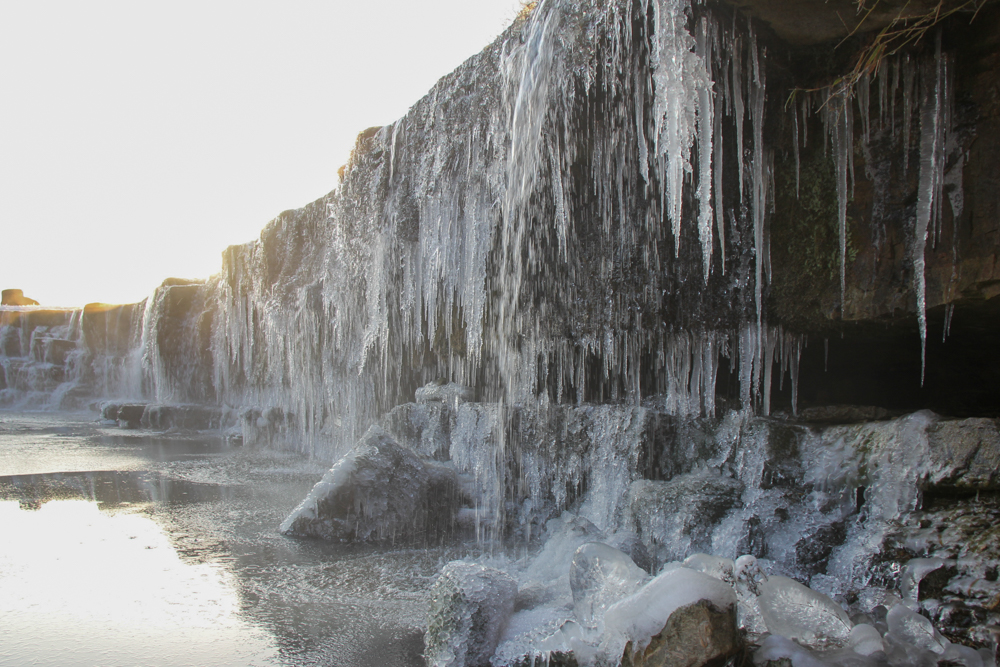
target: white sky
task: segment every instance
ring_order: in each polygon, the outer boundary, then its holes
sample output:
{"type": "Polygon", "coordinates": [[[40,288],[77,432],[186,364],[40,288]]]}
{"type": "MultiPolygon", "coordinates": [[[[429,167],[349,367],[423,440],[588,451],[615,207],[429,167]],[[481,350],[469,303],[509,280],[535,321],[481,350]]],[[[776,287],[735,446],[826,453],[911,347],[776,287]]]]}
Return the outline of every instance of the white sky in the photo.
{"type": "Polygon", "coordinates": [[[131,302],[143,299],[166,277],[204,278],[220,270],[223,248],[255,239],[264,225],[282,210],[299,207],[331,191],[358,132],[370,126],[388,124],[403,115],[437,80],[491,42],[515,17],[520,0],[334,0],[258,2],[167,0],[12,0],[0,3],[0,288],[18,288],[44,305],[78,306],[91,301],[131,302]]]}

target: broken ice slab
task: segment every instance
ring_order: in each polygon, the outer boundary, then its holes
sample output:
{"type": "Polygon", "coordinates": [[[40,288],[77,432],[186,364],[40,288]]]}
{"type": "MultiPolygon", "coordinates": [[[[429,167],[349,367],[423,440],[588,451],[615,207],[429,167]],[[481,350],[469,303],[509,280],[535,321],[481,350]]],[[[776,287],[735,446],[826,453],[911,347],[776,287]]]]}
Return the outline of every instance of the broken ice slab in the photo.
{"type": "Polygon", "coordinates": [[[761,593],[758,599],[763,617],[768,629],[772,634],[781,635],[809,647],[820,648],[846,645],[853,625],[846,612],[828,596],[813,590],[792,579],[781,576],[771,576],[761,586],[761,593]]]}

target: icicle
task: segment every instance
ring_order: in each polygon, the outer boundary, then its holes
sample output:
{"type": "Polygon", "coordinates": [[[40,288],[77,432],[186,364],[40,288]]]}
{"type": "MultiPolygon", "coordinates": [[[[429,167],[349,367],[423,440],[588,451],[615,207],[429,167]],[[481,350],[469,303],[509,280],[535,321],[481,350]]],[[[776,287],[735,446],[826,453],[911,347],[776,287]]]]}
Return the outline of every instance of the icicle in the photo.
{"type": "Polygon", "coordinates": [[[725,273],[726,251],[725,219],[723,201],[723,151],[722,118],[721,109],[715,113],[714,147],[714,181],[715,209],[716,223],[719,240],[721,265],[723,274],[725,273]]]}
{"type": "Polygon", "coordinates": [[[942,343],[945,343],[949,334],[955,307],[955,303],[947,303],[945,310],[945,315],[942,333],[942,343]]]}
{"type": "Polygon", "coordinates": [[[802,117],[802,147],[807,149],[808,143],[808,120],[810,113],[810,93],[804,93],[801,107],[802,117]]]}
{"type": "Polygon", "coordinates": [[[739,203],[743,203],[744,193],[744,172],[743,153],[744,149],[743,134],[743,129],[745,112],[743,92],[742,73],[742,45],[740,37],[735,37],[733,44],[732,69],[733,95],[736,131],[736,159],[738,170],[739,203]]]}
{"type": "Polygon", "coordinates": [[[920,124],[920,167],[918,181],[918,196],[913,245],[911,250],[913,266],[918,319],[921,341],[921,386],[923,386],[926,366],[926,341],[927,335],[925,257],[925,248],[940,191],[943,166],[942,152],[945,114],[943,104],[945,100],[944,79],[947,72],[941,54],[939,32],[937,42],[933,81],[923,82],[920,124]]]}
{"type": "Polygon", "coordinates": [[[907,55],[901,65],[903,72],[903,172],[906,173],[908,169],[910,146],[911,122],[913,111],[914,81],[915,83],[915,68],[907,55]]]}
{"type": "Polygon", "coordinates": [[[707,283],[710,274],[713,245],[712,231],[713,227],[712,187],[713,181],[712,161],[713,157],[713,136],[715,129],[715,116],[711,54],[709,42],[710,25],[707,19],[703,17],[699,20],[696,44],[696,53],[705,76],[698,86],[697,132],[699,151],[699,171],[696,195],[699,201],[698,228],[702,251],[704,279],[707,283]]]}
{"type": "Polygon", "coordinates": [[[799,199],[800,183],[800,165],[799,142],[798,111],[794,105],[793,108],[793,153],[795,169],[796,189],[796,199],[799,199]]]}
{"type": "Polygon", "coordinates": [[[850,118],[851,110],[849,99],[842,95],[830,100],[824,109],[824,120],[827,126],[827,132],[833,143],[838,213],[840,260],[840,278],[841,314],[844,314],[846,291],[846,213],[849,194],[848,187],[848,173],[851,167],[852,135],[850,118]]]}
{"type": "MultiPolygon", "coordinates": [[[[765,91],[764,75],[759,66],[758,49],[752,29],[750,33],[751,69],[752,77],[750,83],[750,90],[752,106],[753,144],[752,180],[755,262],[755,300],[757,323],[757,338],[758,346],[762,343],[763,320],[762,305],[763,273],[765,257],[764,236],[764,218],[766,201],[765,164],[763,126],[765,91]]],[[[762,349],[758,348],[755,367],[760,366],[762,349]]]]}
{"type": "Polygon", "coordinates": [[[828,372],[829,343],[829,339],[827,336],[824,340],[824,372],[828,372]]]}
{"type": "Polygon", "coordinates": [[[870,77],[866,72],[856,83],[855,88],[862,126],[862,138],[865,145],[869,144],[870,138],[870,77]]]}

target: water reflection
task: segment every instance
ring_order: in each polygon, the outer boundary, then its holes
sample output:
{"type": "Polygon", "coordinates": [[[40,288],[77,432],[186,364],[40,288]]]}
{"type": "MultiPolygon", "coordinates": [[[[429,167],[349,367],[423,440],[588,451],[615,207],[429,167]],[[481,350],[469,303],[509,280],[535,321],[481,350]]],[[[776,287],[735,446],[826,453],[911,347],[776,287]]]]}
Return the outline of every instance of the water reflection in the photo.
{"type": "Polygon", "coordinates": [[[5,533],[0,545],[0,622],[5,650],[0,651],[0,665],[169,665],[272,665],[275,651],[269,634],[246,623],[240,615],[240,601],[233,575],[220,564],[181,558],[162,529],[140,510],[120,508],[114,512],[101,511],[96,500],[39,500],[26,510],[21,500],[0,501],[0,523],[5,533]]]}
{"type": "Polygon", "coordinates": [[[277,533],[277,526],[322,475],[326,467],[291,454],[238,448],[205,434],[158,434],[124,431],[96,423],[92,416],[0,413],[0,665],[148,665],[420,667],[428,591],[442,563],[468,554],[463,548],[388,551],[285,538],[277,533]]]}
{"type": "Polygon", "coordinates": [[[213,484],[199,483],[181,479],[173,479],[163,474],[145,471],[88,471],[78,472],[0,476],[0,499],[17,499],[23,509],[38,509],[46,502],[59,499],[83,499],[95,502],[100,509],[111,509],[124,505],[144,503],[191,502],[218,500],[232,496],[232,489],[213,484]]]}

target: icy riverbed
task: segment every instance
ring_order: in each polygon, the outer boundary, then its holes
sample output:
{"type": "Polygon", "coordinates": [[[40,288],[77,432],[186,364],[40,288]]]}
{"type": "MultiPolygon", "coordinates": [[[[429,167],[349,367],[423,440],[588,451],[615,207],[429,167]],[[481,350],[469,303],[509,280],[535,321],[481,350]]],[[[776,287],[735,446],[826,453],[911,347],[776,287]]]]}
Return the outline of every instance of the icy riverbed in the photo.
{"type": "Polygon", "coordinates": [[[420,665],[429,589],[443,562],[466,555],[445,549],[397,550],[360,549],[282,537],[275,528],[323,473],[323,466],[289,455],[233,447],[217,437],[129,431],[97,424],[93,414],[0,413],[0,629],[0,665],[132,665],[137,664],[226,666],[335,664],[382,667],[420,665]]]}

